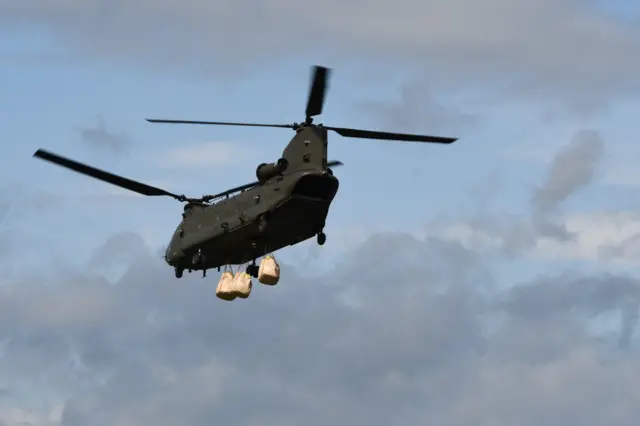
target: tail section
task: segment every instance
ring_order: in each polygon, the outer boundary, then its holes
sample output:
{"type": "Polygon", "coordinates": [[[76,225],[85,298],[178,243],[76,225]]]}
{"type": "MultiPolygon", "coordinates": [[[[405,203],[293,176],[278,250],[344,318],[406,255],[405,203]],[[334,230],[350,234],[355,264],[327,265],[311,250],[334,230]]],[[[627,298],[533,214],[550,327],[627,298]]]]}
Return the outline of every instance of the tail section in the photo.
{"type": "Polygon", "coordinates": [[[305,170],[326,168],[327,164],[327,131],[324,127],[311,125],[300,128],[296,133],[284,150],[282,156],[289,163],[285,174],[305,170]]]}

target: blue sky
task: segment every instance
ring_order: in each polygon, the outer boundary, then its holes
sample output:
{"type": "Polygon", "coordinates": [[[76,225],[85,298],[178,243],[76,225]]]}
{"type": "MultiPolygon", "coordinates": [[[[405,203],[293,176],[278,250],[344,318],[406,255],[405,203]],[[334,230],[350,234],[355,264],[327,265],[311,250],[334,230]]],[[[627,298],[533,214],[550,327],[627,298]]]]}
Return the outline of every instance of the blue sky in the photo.
{"type": "MultiPolygon", "coordinates": [[[[31,415],[36,426],[85,425],[90,412],[110,413],[95,424],[174,424],[185,419],[210,425],[210,407],[223,400],[212,387],[226,376],[237,391],[256,396],[254,412],[274,416],[266,390],[313,418],[312,399],[343,410],[334,423],[363,418],[326,395],[348,395],[349,407],[373,407],[382,393],[356,402],[351,383],[326,384],[333,374],[390,389],[390,395],[416,395],[441,404],[424,414],[422,403],[405,398],[397,405],[447,426],[467,424],[460,412],[476,413],[479,423],[500,417],[504,424],[528,426],[530,417],[509,417],[503,406],[544,414],[566,425],[581,424],[580,413],[607,403],[608,388],[621,385],[631,395],[636,385],[627,371],[637,371],[637,355],[632,351],[608,370],[591,362],[599,356],[591,332],[599,327],[617,335],[624,311],[619,300],[637,302],[640,221],[640,147],[636,123],[640,108],[640,7],[633,1],[511,0],[398,1],[392,3],[330,0],[310,16],[306,1],[207,3],[74,1],[44,8],[37,0],[0,0],[1,166],[0,207],[11,206],[0,226],[0,266],[3,272],[0,327],[7,342],[0,367],[0,389],[11,389],[12,400],[0,398],[0,422],[12,426],[31,415]],[[257,164],[276,160],[294,133],[279,129],[149,124],[145,118],[291,123],[302,119],[313,64],[333,68],[324,115],[318,120],[328,125],[460,137],[450,146],[349,139],[330,134],[329,157],[346,163],[335,171],[341,185],[327,224],[328,243],[319,248],[314,239],[277,254],[283,265],[283,286],[257,289],[253,304],[224,304],[211,297],[218,275],[175,280],[159,254],[181,218],[182,205],[171,199],[136,196],[33,158],[34,150],[43,148],[131,178],[195,197],[253,181],[257,164]],[[528,360],[536,354],[558,373],[560,398],[579,388],[596,398],[570,413],[559,413],[534,383],[544,383],[550,371],[528,360]],[[474,328],[479,316],[493,314],[510,303],[505,332],[481,339],[474,328]],[[101,130],[127,145],[122,151],[83,139],[82,131],[101,130]],[[131,258],[115,267],[95,261],[95,254],[106,247],[131,258]],[[246,376],[228,357],[243,363],[245,354],[265,353],[246,376]],[[321,356],[319,378],[295,361],[321,356]],[[279,350],[300,379],[286,378],[275,355],[279,350]],[[67,406],[65,421],[45,417],[67,406]],[[486,358],[463,361],[475,350],[489,352],[486,358]],[[359,299],[347,312],[338,297],[359,299]],[[135,384],[140,395],[120,399],[135,384]],[[518,300],[522,287],[536,294],[518,300]],[[186,402],[190,389],[203,390],[186,402]],[[506,377],[501,387],[489,378],[506,377]]],[[[622,402],[633,412],[638,402],[631,396],[622,402]]],[[[293,418],[275,416],[274,425],[293,418]]]]}

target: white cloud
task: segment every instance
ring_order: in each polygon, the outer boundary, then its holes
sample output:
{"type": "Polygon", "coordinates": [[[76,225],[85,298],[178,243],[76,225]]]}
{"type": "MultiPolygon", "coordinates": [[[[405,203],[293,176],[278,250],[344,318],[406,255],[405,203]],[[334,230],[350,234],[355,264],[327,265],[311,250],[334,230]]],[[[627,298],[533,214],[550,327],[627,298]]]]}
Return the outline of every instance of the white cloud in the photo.
{"type": "Polygon", "coordinates": [[[61,424],[63,409],[64,411],[64,404],[58,404],[53,406],[48,413],[46,408],[42,410],[31,410],[19,407],[12,407],[7,404],[0,405],[0,423],[4,426],[22,426],[26,425],[33,426],[56,426],[61,424]]]}
{"type": "Polygon", "coordinates": [[[572,238],[564,240],[540,235],[526,217],[503,218],[499,227],[479,221],[463,220],[446,224],[441,222],[435,223],[422,232],[423,237],[434,236],[450,241],[460,242],[463,246],[473,250],[500,250],[509,247],[511,240],[525,235],[532,238],[531,244],[527,245],[524,251],[538,258],[550,260],[585,260],[606,263],[636,264],[640,259],[640,213],[633,211],[612,211],[608,212],[584,213],[573,214],[560,221],[572,238]]]}
{"type": "Polygon", "coordinates": [[[569,217],[566,222],[567,229],[576,235],[576,241],[572,243],[568,242],[558,246],[558,248],[579,257],[586,259],[612,260],[636,263],[640,260],[640,214],[635,211],[618,211],[614,212],[604,212],[588,214],[574,215],[569,217]]]}
{"type": "Polygon", "coordinates": [[[18,408],[9,408],[9,409],[0,411],[0,420],[5,424],[11,425],[32,424],[37,425],[41,424],[41,420],[34,414],[22,409],[18,408]]]}

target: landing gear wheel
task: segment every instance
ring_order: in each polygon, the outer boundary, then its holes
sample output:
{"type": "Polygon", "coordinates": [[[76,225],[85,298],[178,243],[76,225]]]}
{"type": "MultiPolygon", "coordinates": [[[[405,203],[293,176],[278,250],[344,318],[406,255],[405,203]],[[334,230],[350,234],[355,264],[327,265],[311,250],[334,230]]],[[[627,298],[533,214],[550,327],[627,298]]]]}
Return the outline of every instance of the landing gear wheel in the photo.
{"type": "Polygon", "coordinates": [[[325,244],[327,238],[325,233],[323,232],[321,232],[317,234],[317,244],[321,246],[325,244]]]}
{"type": "Polygon", "coordinates": [[[175,277],[179,279],[183,277],[183,274],[184,270],[176,267],[175,270],[175,277]]]}
{"type": "Polygon", "coordinates": [[[257,265],[253,264],[254,265],[248,265],[246,268],[246,273],[254,278],[258,278],[259,269],[257,265]]]}

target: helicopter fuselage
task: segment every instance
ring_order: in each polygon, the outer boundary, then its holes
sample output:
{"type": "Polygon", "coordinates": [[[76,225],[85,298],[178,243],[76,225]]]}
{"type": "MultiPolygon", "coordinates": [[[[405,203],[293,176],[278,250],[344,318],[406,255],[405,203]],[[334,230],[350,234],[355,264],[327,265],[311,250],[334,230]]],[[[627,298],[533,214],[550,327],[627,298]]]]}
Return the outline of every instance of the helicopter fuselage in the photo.
{"type": "Polygon", "coordinates": [[[328,168],[297,171],[290,174],[278,176],[264,183],[211,205],[202,203],[190,203],[185,206],[182,220],[176,229],[165,254],[166,263],[177,269],[194,270],[206,270],[228,265],[243,265],[272,252],[308,239],[323,231],[330,206],[338,190],[339,182],[328,168]]]}

